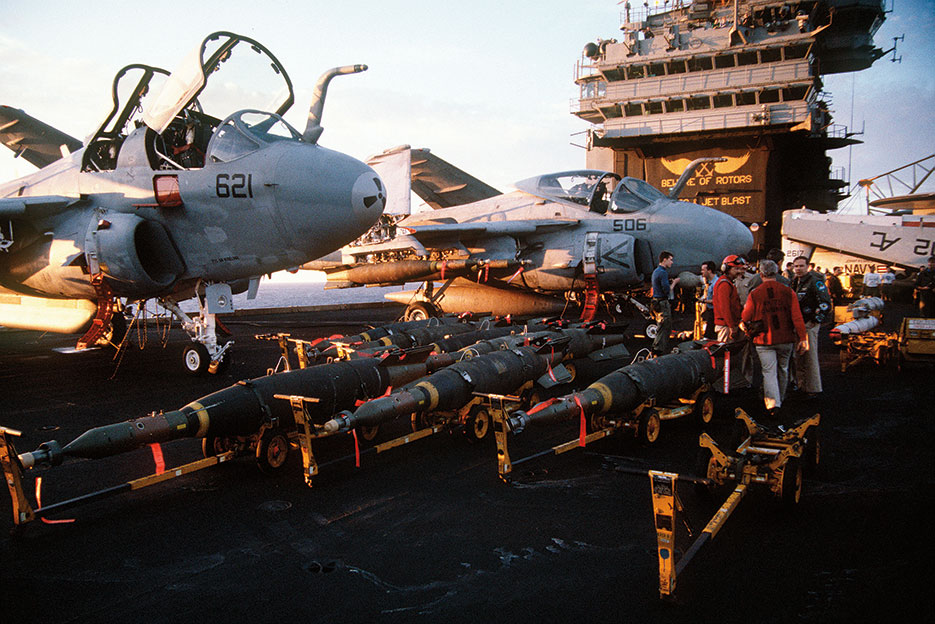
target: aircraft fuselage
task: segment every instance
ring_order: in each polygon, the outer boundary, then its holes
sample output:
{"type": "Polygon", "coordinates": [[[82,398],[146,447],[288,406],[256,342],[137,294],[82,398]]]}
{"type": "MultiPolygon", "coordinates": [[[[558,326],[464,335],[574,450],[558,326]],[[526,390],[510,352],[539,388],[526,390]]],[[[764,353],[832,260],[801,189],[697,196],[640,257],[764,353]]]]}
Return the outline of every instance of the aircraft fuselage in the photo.
{"type": "Polygon", "coordinates": [[[3,286],[24,294],[57,298],[93,298],[97,295],[88,276],[101,271],[116,296],[143,297],[161,296],[189,288],[198,280],[221,282],[247,278],[293,267],[346,243],[366,230],[379,215],[383,203],[364,202],[378,191],[378,177],[368,166],[350,157],[316,145],[293,141],[277,141],[229,162],[208,162],[201,169],[153,170],[144,154],[145,128],[139,128],[124,141],[116,169],[101,171],[80,171],[83,149],[29,176],[0,187],[0,196],[21,198],[27,204],[30,197],[60,196],[63,205],[52,207],[29,206],[22,218],[12,217],[13,245],[0,258],[3,286]],[[161,176],[175,177],[182,205],[171,207],[160,206],[154,190],[154,178],[161,176]]]}

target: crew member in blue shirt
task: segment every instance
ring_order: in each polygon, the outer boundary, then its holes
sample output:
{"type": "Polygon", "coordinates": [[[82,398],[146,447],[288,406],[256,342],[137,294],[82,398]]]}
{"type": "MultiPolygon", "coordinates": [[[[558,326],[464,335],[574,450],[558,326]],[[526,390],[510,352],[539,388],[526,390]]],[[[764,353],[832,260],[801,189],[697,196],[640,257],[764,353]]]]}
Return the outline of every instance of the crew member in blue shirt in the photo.
{"type": "Polygon", "coordinates": [[[673,295],[673,288],[679,281],[678,276],[670,282],[668,270],[674,263],[674,255],[668,251],[662,251],[659,255],[659,264],[653,272],[651,281],[652,285],[652,308],[657,326],[657,330],[652,349],[656,355],[663,355],[669,353],[669,340],[672,322],[671,305],[670,301],[673,295]]]}

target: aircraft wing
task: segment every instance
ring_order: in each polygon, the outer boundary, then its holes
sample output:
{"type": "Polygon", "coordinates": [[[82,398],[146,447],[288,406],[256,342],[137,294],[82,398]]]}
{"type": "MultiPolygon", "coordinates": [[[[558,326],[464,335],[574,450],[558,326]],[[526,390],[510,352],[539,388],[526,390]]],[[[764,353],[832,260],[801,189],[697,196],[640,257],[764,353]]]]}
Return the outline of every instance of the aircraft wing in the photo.
{"type": "Polygon", "coordinates": [[[58,213],[64,210],[73,204],[83,200],[62,196],[51,196],[15,197],[9,198],[0,198],[0,218],[32,217],[58,213]]]}
{"type": "Polygon", "coordinates": [[[22,111],[0,104],[0,141],[14,152],[38,168],[42,168],[63,157],[63,149],[70,153],[82,148],[82,142],[28,115],[22,111]]]}
{"type": "Polygon", "coordinates": [[[423,256],[433,249],[464,249],[463,241],[476,241],[480,239],[494,239],[500,237],[521,237],[574,226],[578,224],[578,219],[550,219],[483,222],[455,223],[422,222],[410,225],[404,223],[397,226],[396,235],[389,239],[371,244],[348,246],[341,251],[345,255],[361,256],[378,252],[411,250],[417,255],[423,256]]]}
{"type": "Polygon", "coordinates": [[[580,222],[575,219],[556,219],[540,219],[505,221],[480,221],[464,223],[434,223],[430,222],[410,225],[404,223],[398,227],[398,231],[413,237],[426,245],[436,246],[438,240],[449,240],[475,239],[488,236],[511,236],[518,237],[562,229],[576,225],[580,222]]]}
{"type": "Polygon", "coordinates": [[[446,208],[466,204],[501,195],[501,192],[433,154],[427,149],[411,149],[408,145],[386,151],[366,161],[383,175],[380,165],[385,161],[390,162],[408,151],[410,159],[410,180],[411,190],[434,209],[446,208]]]}

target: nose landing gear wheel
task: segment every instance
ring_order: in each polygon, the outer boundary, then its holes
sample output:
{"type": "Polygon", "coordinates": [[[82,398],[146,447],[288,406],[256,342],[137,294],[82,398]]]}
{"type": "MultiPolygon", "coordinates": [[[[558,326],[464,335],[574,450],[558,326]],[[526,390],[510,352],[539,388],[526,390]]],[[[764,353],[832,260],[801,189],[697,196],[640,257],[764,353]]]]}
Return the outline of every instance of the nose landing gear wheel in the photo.
{"type": "Polygon", "coordinates": [[[191,343],[184,348],[182,354],[183,364],[186,372],[193,376],[199,376],[204,374],[207,370],[210,363],[210,357],[206,347],[200,343],[191,343]]]}

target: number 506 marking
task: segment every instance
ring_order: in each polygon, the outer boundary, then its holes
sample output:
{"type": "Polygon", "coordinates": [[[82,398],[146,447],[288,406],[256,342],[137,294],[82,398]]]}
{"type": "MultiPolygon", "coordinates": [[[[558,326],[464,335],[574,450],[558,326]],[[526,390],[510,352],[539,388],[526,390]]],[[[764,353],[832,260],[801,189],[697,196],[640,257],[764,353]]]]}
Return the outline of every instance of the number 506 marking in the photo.
{"type": "Polygon", "coordinates": [[[216,178],[216,195],[220,198],[253,198],[252,185],[252,174],[243,174],[241,173],[231,174],[219,173],[216,178]]]}

